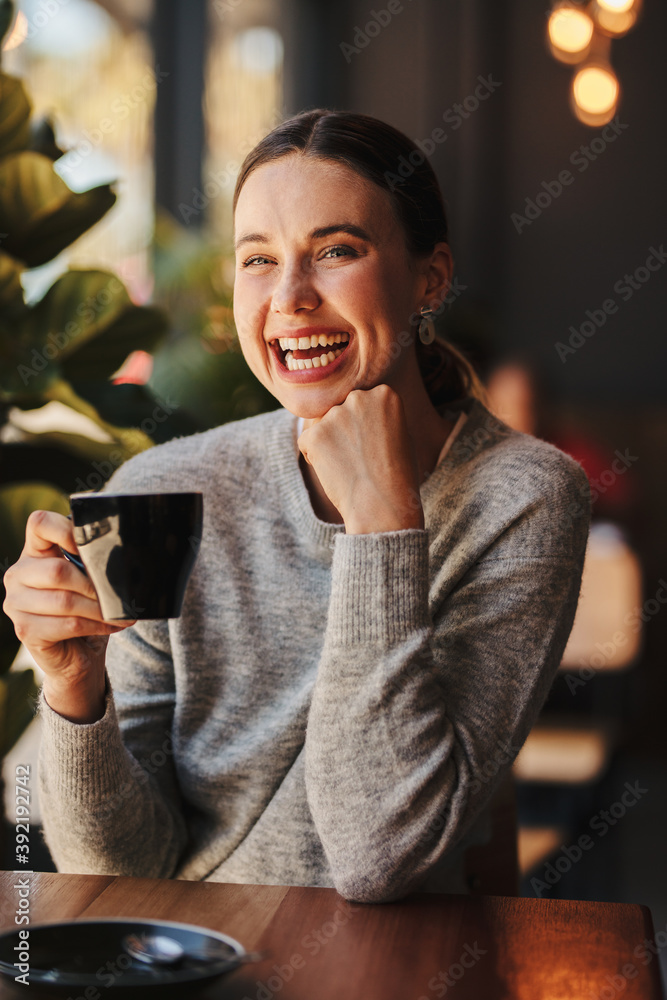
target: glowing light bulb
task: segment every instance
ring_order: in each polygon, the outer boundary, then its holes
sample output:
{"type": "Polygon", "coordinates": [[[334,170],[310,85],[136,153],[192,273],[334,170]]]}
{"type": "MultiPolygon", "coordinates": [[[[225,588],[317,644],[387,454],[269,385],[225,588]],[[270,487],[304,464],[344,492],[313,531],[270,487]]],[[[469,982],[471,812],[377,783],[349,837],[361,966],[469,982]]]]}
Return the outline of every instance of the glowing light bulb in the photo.
{"type": "Polygon", "coordinates": [[[635,24],[639,16],[641,5],[641,0],[594,0],[590,8],[597,28],[606,35],[612,37],[620,37],[626,34],[635,24]]]}
{"type": "Polygon", "coordinates": [[[621,13],[629,10],[635,5],[635,0],[597,0],[599,7],[608,11],[621,13]]]}
{"type": "Polygon", "coordinates": [[[562,62],[570,63],[579,62],[587,55],[593,35],[594,27],[593,21],[585,11],[567,6],[561,6],[553,10],[548,21],[548,37],[552,54],[562,62]]]}
{"type": "Polygon", "coordinates": [[[620,90],[618,81],[610,66],[602,65],[586,65],[575,74],[572,86],[572,100],[575,113],[580,120],[586,124],[594,126],[599,126],[611,120],[616,110],[620,90]]]}
{"type": "Polygon", "coordinates": [[[618,82],[612,71],[601,67],[585,67],[576,74],[573,86],[574,97],[578,105],[585,111],[595,114],[605,113],[616,103],[618,95],[618,82]]]}

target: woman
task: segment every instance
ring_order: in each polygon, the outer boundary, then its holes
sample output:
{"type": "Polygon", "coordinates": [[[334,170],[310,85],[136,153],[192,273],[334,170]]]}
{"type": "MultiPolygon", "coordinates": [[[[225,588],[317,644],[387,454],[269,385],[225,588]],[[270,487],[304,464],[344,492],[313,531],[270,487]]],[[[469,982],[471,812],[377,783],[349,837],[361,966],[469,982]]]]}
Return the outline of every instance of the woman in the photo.
{"type": "Polygon", "coordinates": [[[316,110],[282,123],[247,156],[235,192],[236,276],[233,310],[247,363],[284,409],[157,447],[125,464],[110,481],[112,491],[203,490],[205,533],[180,620],[103,624],[92,586],[57,550],[74,544],[67,519],[42,512],[30,518],[23,556],[7,576],[7,613],[45,673],[43,705],[42,804],[48,842],[60,869],[227,881],[335,886],[348,899],[371,902],[395,899],[414,888],[462,888],[460,851],[484,826],[479,820],[541,706],[564,648],[575,612],[588,524],[580,499],[584,473],[571,459],[547,444],[510,430],[485,411],[474,375],[461,357],[433,340],[432,317],[444,301],[452,271],[444,210],[434,173],[406,137],[374,118],[316,110]],[[417,164],[410,176],[396,183],[403,158],[417,164]]]}

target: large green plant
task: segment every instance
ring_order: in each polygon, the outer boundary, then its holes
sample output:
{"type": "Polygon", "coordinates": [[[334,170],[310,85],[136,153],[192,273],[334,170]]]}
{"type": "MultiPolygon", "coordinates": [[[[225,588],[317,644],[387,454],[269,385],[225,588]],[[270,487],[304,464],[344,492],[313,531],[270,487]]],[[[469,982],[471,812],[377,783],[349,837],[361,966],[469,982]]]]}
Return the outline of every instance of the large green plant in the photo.
{"type": "MultiPolygon", "coordinates": [[[[20,556],[28,513],[39,508],[68,511],[66,494],[83,484],[100,485],[100,476],[92,472],[102,470],[105,479],[123,460],[154,443],[145,432],[125,425],[123,409],[109,403],[110,377],[122,366],[131,350],[152,348],[166,330],[165,316],[159,309],[135,306],[117,275],[99,270],[66,270],[37,303],[26,303],[22,282],[23,272],[52,260],[107,213],[116,200],[111,186],[105,184],[81,193],[72,192],[53,168],[61,154],[49,121],[33,121],[30,102],[21,81],[0,71],[0,570],[4,570],[20,556]],[[54,400],[95,422],[105,440],[94,440],[85,434],[19,432],[12,424],[12,413],[41,407],[54,400]],[[109,412],[120,414],[122,420],[109,420],[109,412]]],[[[16,741],[31,718],[36,690],[32,670],[9,671],[19,647],[11,621],[0,611],[0,760],[16,741]]],[[[0,39],[6,34],[14,15],[12,0],[0,0],[0,39]]],[[[132,401],[136,404],[139,390],[133,390],[132,401]]],[[[0,606],[5,590],[0,585],[0,606]]]]}

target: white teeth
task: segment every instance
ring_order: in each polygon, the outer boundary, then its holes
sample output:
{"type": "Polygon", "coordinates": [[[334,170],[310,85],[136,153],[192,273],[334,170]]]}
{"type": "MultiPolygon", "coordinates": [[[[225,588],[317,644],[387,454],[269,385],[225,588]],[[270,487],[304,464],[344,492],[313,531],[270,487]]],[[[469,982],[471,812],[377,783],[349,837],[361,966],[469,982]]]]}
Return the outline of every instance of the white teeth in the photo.
{"type": "Polygon", "coordinates": [[[321,367],[325,367],[343,353],[342,348],[335,351],[331,351],[316,358],[295,359],[291,353],[286,354],[285,365],[289,371],[306,370],[321,367]]]}
{"type": "Polygon", "coordinates": [[[279,338],[279,344],[285,352],[284,365],[289,371],[308,370],[313,368],[326,367],[343,353],[344,347],[336,348],[312,358],[294,358],[292,351],[299,350],[306,350],[310,348],[329,346],[333,348],[333,344],[347,344],[350,336],[346,333],[332,335],[323,335],[299,338],[279,338]]]}
{"type": "Polygon", "coordinates": [[[282,350],[305,350],[309,348],[332,346],[338,343],[347,343],[350,335],[344,332],[329,335],[321,334],[308,337],[292,338],[279,338],[278,342],[282,350]]]}

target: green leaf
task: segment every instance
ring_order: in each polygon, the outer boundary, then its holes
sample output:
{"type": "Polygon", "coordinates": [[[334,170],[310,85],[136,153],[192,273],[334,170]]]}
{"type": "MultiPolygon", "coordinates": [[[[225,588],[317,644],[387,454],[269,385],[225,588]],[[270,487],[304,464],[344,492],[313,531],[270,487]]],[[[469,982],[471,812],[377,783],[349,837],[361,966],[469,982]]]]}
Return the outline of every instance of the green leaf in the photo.
{"type": "Polygon", "coordinates": [[[59,159],[65,152],[57,146],[55,136],[55,132],[52,118],[48,115],[32,121],[30,125],[30,135],[28,147],[30,150],[43,154],[53,161],[59,159]]]}
{"type": "Polygon", "coordinates": [[[15,6],[12,0],[0,0],[0,42],[3,40],[9,29],[14,18],[15,6]]]}
{"type": "Polygon", "coordinates": [[[168,322],[162,310],[151,307],[141,307],[132,305],[112,324],[105,330],[103,336],[88,340],[83,347],[66,359],[62,367],[63,375],[71,382],[84,382],[105,379],[118,370],[133,350],[152,350],[168,330],[168,322]]]}
{"type": "Polygon", "coordinates": [[[23,268],[9,255],[0,250],[0,321],[14,323],[25,317],[29,311],[25,303],[20,277],[23,268]]]}
{"type": "MultiPolygon", "coordinates": [[[[50,343],[54,345],[55,360],[63,361],[87,342],[115,323],[132,304],[124,285],[116,275],[105,271],[72,269],[68,271],[55,281],[40,301],[32,307],[28,324],[30,343],[40,347],[50,343]]],[[[104,373],[104,377],[109,377],[114,372],[113,367],[104,373]]]]}
{"type": "MultiPolygon", "coordinates": [[[[95,440],[84,435],[60,431],[27,434],[21,444],[41,450],[51,448],[55,460],[59,455],[61,462],[63,451],[82,459],[86,464],[82,472],[95,473],[94,462],[107,468],[109,464],[113,465],[113,471],[129,458],[136,454],[136,450],[126,448],[116,441],[109,442],[95,440]]],[[[12,445],[4,445],[3,454],[7,457],[6,449],[11,449],[12,445]]],[[[53,480],[52,476],[45,475],[45,479],[53,480]]],[[[44,474],[48,471],[44,468],[39,471],[44,474]]],[[[76,490],[81,491],[84,487],[79,485],[76,490]]],[[[8,457],[11,459],[11,451],[8,457]]],[[[86,488],[98,488],[91,486],[86,488]]]]}
{"type": "MultiPolygon", "coordinates": [[[[26,149],[30,140],[30,121],[31,105],[21,80],[0,72],[0,156],[26,149]]],[[[2,27],[2,12],[0,8],[0,31],[2,27]]]]}
{"type": "Polygon", "coordinates": [[[80,397],[69,383],[61,379],[56,379],[45,394],[45,400],[55,400],[90,418],[115,441],[132,454],[145,450],[153,446],[153,442],[147,434],[138,428],[118,427],[102,419],[95,407],[80,397]]]}
{"type": "Polygon", "coordinates": [[[52,259],[101,218],[113,205],[116,197],[109,185],[103,185],[81,193],[72,192],[53,169],[52,162],[48,157],[36,152],[25,151],[5,157],[0,163],[0,232],[5,233],[3,248],[30,267],[38,266],[52,259]]]}

